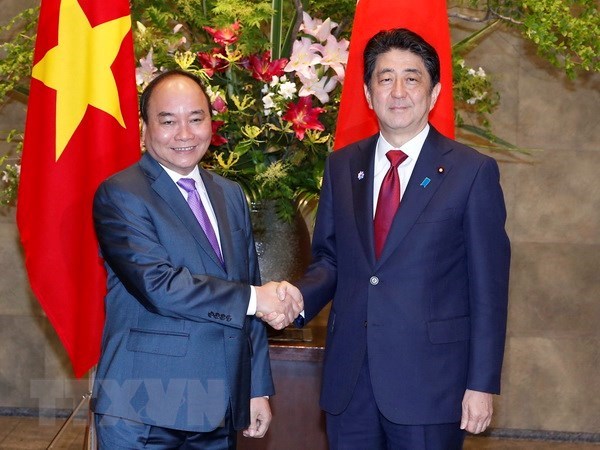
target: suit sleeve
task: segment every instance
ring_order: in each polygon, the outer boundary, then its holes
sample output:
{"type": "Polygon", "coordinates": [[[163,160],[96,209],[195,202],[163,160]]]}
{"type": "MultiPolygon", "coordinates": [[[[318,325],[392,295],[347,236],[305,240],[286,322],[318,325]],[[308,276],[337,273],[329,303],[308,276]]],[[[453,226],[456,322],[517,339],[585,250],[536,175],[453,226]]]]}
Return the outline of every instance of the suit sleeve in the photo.
{"type": "Polygon", "coordinates": [[[328,158],[325,168],[323,182],[318,207],[317,217],[313,234],[312,255],[312,261],[304,276],[295,283],[300,290],[304,298],[305,310],[305,322],[309,321],[318,314],[321,310],[334,296],[337,283],[337,263],[334,212],[334,200],[330,164],[330,158],[328,158]]]}
{"type": "Polygon", "coordinates": [[[470,357],[467,387],[473,390],[494,393],[500,393],[500,380],[505,341],[507,316],[509,268],[510,264],[510,244],[505,229],[506,211],[502,192],[499,182],[499,171],[496,161],[491,158],[487,158],[480,168],[470,191],[464,222],[469,276],[469,289],[471,324],[470,357]]]}
{"type": "Polygon", "coordinates": [[[170,256],[171,249],[167,249],[159,240],[156,227],[142,198],[110,180],[102,184],[95,195],[93,209],[95,227],[102,255],[109,267],[132,295],[149,310],[164,316],[195,321],[212,321],[223,325],[241,328],[245,322],[250,293],[250,288],[248,284],[221,279],[213,276],[191,273],[187,267],[173,265],[170,256]],[[224,314],[229,320],[216,319],[213,314],[208,314],[215,311],[224,314]]]}
{"type": "MultiPolygon", "coordinates": [[[[269,349],[265,325],[263,321],[253,316],[247,319],[250,323],[250,336],[252,349],[251,388],[251,397],[271,396],[275,393],[272,377],[270,364],[269,349]]],[[[261,285],[261,279],[258,260],[248,206],[244,195],[240,187],[239,191],[240,199],[240,203],[243,207],[245,220],[245,229],[247,233],[249,270],[252,285],[257,286],[261,285]]]]}

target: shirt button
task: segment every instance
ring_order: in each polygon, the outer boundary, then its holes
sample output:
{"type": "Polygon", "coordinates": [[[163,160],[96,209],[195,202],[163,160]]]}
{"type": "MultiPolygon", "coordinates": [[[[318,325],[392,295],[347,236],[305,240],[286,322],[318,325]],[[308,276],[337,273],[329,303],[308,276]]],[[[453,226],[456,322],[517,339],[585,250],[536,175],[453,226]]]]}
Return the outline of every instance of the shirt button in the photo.
{"type": "Polygon", "coordinates": [[[378,285],[379,283],[379,278],[376,276],[372,276],[370,279],[370,284],[374,286],[378,285]]]}

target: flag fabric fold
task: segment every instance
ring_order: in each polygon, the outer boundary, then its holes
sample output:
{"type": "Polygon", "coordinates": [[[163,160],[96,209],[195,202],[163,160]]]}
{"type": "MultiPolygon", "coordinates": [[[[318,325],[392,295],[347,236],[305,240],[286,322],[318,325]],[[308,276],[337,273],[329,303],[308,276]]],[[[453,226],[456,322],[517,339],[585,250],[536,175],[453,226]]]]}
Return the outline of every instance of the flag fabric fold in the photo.
{"type": "Polygon", "coordinates": [[[379,31],[394,28],[406,28],[420,35],[436,49],[440,58],[442,89],[436,105],[430,114],[430,121],[442,134],[454,138],[454,116],[452,92],[452,68],[450,36],[446,0],[425,0],[421,1],[407,0],[360,0],[357,5],[350,42],[349,55],[336,128],[334,148],[338,149],[375,133],[379,130],[375,114],[370,110],[364,97],[363,80],[363,52],[369,39],[379,31]]]}
{"type": "Polygon", "coordinates": [[[96,188],[105,178],[135,162],[140,155],[135,68],[129,4],[127,0],[42,0],[41,4],[25,130],[25,136],[17,208],[17,223],[25,255],[25,262],[32,289],[66,349],[77,377],[84,375],[98,361],[104,317],[105,274],[93,227],[92,202],[96,188]]]}

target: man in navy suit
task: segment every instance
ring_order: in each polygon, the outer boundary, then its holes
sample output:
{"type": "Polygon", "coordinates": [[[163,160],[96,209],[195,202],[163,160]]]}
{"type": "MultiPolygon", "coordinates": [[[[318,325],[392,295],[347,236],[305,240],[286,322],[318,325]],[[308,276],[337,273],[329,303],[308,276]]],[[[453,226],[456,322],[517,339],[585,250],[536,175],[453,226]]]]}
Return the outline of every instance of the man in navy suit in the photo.
{"type": "Polygon", "coordinates": [[[264,324],[254,315],[273,314],[278,329],[296,316],[302,305],[277,296],[275,282],[260,287],[260,277],[246,198],[238,185],[197,167],[212,139],[210,102],[199,79],[187,72],[173,71],[161,74],[148,85],[140,99],[143,139],[147,150],[139,162],[105,181],[96,192],[93,209],[96,230],[108,274],[106,302],[106,320],[92,403],[100,449],[235,449],[236,431],[243,429],[246,436],[263,437],[272,418],[267,397],[274,393],[264,324]],[[202,204],[204,213],[197,212],[198,203],[202,204]]]}
{"type": "MultiPolygon", "coordinates": [[[[321,405],[326,413],[330,449],[450,450],[463,448],[464,430],[479,434],[489,425],[492,414],[492,394],[499,393],[506,327],[510,246],[504,226],[506,214],[496,161],[440,134],[427,121],[441,89],[439,59],[434,49],[419,36],[405,28],[379,32],[368,42],[364,55],[364,79],[367,102],[377,115],[380,133],[331,154],[326,164],[313,241],[313,261],[304,277],[296,283],[305,300],[305,321],[309,321],[333,298],[329,320],[323,370],[321,405]],[[397,169],[391,168],[389,150],[402,150],[397,169]],[[391,197],[386,182],[386,176],[400,181],[391,197]],[[378,207],[382,191],[388,200],[378,207]],[[388,216],[387,225],[378,215],[388,216]]],[[[292,291],[291,285],[282,285],[280,289],[292,291]]]]}

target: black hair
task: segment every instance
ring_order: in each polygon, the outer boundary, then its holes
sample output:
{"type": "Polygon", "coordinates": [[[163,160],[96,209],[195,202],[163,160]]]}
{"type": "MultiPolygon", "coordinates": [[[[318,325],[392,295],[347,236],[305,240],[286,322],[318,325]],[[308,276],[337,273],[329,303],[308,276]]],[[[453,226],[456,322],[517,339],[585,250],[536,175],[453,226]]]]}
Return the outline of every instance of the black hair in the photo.
{"type": "Polygon", "coordinates": [[[438,55],[434,47],[427,42],[418,34],[404,28],[398,28],[381,31],[374,35],[368,42],[363,53],[364,67],[364,82],[367,87],[370,87],[370,82],[374,71],[378,56],[393,49],[403,50],[407,50],[421,58],[430,77],[431,81],[431,90],[440,80],[440,64],[438,55]]]}

